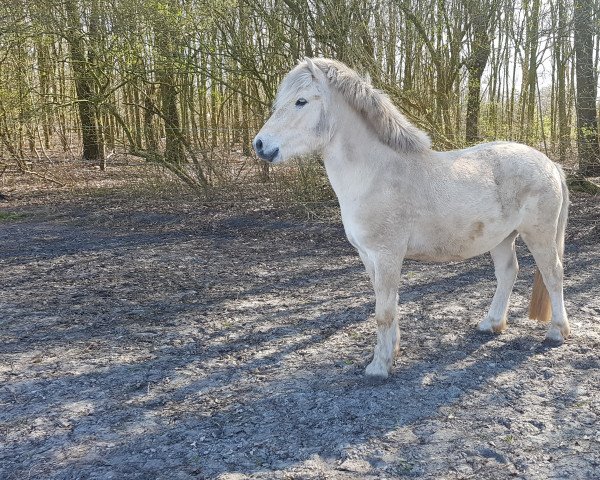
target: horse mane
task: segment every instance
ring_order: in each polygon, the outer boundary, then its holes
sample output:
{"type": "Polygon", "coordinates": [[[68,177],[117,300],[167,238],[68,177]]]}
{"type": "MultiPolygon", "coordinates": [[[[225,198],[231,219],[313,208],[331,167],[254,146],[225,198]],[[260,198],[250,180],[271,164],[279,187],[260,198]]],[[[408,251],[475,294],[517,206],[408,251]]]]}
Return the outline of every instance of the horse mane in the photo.
{"type": "Polygon", "coordinates": [[[427,134],[410,123],[392,102],[387,94],[375,88],[357,73],[341,62],[335,60],[322,58],[316,58],[309,60],[305,60],[298,65],[298,69],[310,71],[310,61],[323,72],[330,85],[335,88],[352,107],[364,117],[382,142],[398,152],[425,152],[431,148],[431,141],[427,134]]]}

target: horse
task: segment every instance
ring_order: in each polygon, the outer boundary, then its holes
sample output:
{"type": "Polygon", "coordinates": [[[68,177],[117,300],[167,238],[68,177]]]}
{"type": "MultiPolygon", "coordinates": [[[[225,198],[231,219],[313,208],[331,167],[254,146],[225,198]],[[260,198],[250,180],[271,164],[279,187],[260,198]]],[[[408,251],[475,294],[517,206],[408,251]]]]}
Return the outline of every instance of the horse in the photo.
{"type": "Polygon", "coordinates": [[[499,333],[506,328],[509,300],[519,268],[515,250],[515,239],[519,234],[535,259],[536,269],[528,317],[544,322],[551,321],[546,337],[548,341],[561,343],[571,334],[563,297],[563,266],[564,240],[569,203],[567,186],[563,169],[534,148],[513,142],[484,143],[460,150],[435,151],[427,134],[410,123],[385,94],[343,63],[325,58],[304,58],[284,77],[277,91],[271,115],[254,139],[253,146],[258,156],[273,165],[297,157],[320,153],[329,180],[338,199],[346,237],[358,252],[372,283],[376,296],[375,313],[377,340],[373,357],[365,372],[367,376],[387,378],[399,348],[398,297],[403,259],[437,262],[459,261],[490,252],[493,261],[497,285],[488,313],[478,324],[479,331],[499,333]]]}

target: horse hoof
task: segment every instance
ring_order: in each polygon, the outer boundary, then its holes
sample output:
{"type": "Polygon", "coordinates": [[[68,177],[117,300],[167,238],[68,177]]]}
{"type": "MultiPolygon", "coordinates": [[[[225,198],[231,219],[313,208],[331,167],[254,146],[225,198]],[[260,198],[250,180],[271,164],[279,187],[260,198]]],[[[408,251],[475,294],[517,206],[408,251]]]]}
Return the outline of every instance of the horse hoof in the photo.
{"type": "Polygon", "coordinates": [[[389,373],[388,369],[379,361],[374,360],[365,368],[365,374],[369,377],[381,379],[384,379],[388,377],[389,373]]]}
{"type": "Polygon", "coordinates": [[[563,343],[566,338],[568,338],[570,334],[570,330],[569,326],[561,327],[563,328],[553,325],[551,325],[546,335],[545,340],[552,343],[559,344],[563,343]]]}
{"type": "Polygon", "coordinates": [[[494,333],[500,333],[506,329],[507,325],[506,318],[498,319],[494,319],[488,316],[487,316],[478,324],[478,330],[483,332],[494,333]]]}

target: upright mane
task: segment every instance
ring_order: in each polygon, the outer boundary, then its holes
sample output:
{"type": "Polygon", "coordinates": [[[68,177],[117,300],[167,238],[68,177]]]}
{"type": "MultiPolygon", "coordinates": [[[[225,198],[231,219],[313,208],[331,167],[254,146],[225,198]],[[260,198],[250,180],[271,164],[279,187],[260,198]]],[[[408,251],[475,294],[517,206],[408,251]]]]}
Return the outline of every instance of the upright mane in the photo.
{"type": "MultiPolygon", "coordinates": [[[[398,152],[423,152],[431,149],[431,141],[427,134],[410,123],[391,101],[388,95],[375,88],[354,71],[341,62],[335,60],[322,58],[315,58],[310,61],[322,71],[329,82],[330,86],[334,87],[352,107],[364,117],[382,142],[398,152]]],[[[296,68],[310,71],[309,61],[305,60],[296,68]]]]}

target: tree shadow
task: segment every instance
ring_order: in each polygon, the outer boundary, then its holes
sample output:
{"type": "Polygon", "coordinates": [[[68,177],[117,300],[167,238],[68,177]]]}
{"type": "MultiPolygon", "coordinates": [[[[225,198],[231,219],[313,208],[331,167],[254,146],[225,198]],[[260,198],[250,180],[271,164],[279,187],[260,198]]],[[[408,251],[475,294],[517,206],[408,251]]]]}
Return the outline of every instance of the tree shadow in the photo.
{"type": "MultiPolygon", "coordinates": [[[[156,449],[162,445],[172,446],[186,470],[211,476],[227,470],[250,474],[299,464],[316,454],[324,458],[340,458],[341,449],[362,444],[373,437],[435,415],[441,406],[452,404],[503,371],[514,368],[529,358],[538,342],[528,337],[500,343],[487,351],[485,356],[474,354],[493,337],[471,331],[462,335],[450,353],[432,350],[418,353],[418,361],[401,361],[388,381],[375,384],[362,376],[362,365],[349,368],[320,366],[313,361],[303,370],[295,370],[294,375],[276,374],[277,379],[247,383],[257,370],[268,374],[280,369],[283,358],[315,345],[324,347],[328,340],[350,321],[347,315],[339,319],[329,314],[328,318],[315,318],[313,324],[333,323],[334,327],[324,332],[308,334],[287,342],[269,354],[240,363],[221,367],[200,379],[158,395],[148,396],[145,390],[149,382],[158,383],[175,375],[179,369],[198,362],[209,362],[201,352],[198,359],[184,348],[166,350],[156,359],[132,365],[118,365],[75,377],[30,382],[12,390],[34,391],[43,397],[59,385],[71,400],[84,400],[93,404],[105,415],[112,414],[114,420],[99,427],[94,425],[94,416],[81,418],[74,432],[59,435],[45,443],[76,445],[95,442],[109,436],[116,445],[113,449],[99,446],[105,465],[96,465],[87,458],[69,460],[60,475],[85,474],[90,468],[129,476],[132,468],[147,475],[156,475],[169,463],[163,453],[154,455],[164,460],[147,468],[139,464],[149,448],[156,449]],[[221,389],[229,398],[216,408],[211,407],[208,416],[201,403],[218,399],[221,389]],[[186,405],[173,416],[165,407],[174,403],[186,405]],[[234,400],[229,397],[237,384],[244,385],[234,400]],[[152,424],[152,430],[145,424],[148,417],[165,419],[152,424]],[[184,450],[198,452],[199,461],[191,460],[184,450]],[[463,367],[460,362],[472,355],[476,356],[463,367]],[[102,391],[112,389],[108,400],[102,391]],[[496,359],[495,366],[490,367],[490,359],[496,359]],[[131,404],[130,411],[121,404],[131,404]]],[[[25,441],[16,449],[35,452],[40,441],[25,441]]],[[[39,409],[28,414],[46,415],[49,407],[38,401],[39,409]]],[[[256,349],[267,346],[265,341],[257,339],[256,349]]],[[[228,349],[228,355],[235,355],[236,349],[228,349]]]]}
{"type": "MultiPolygon", "coordinates": [[[[276,220],[256,228],[256,218],[238,217],[216,222],[203,233],[185,228],[154,236],[149,232],[121,236],[103,249],[101,244],[111,233],[95,238],[96,226],[79,239],[75,233],[64,248],[52,247],[50,255],[71,255],[76,263],[83,252],[120,252],[135,257],[138,247],[157,245],[177,252],[193,234],[215,251],[216,270],[224,272],[216,291],[200,290],[199,301],[193,294],[170,305],[157,297],[161,291],[175,295],[180,288],[199,285],[211,275],[200,271],[195,278],[169,283],[175,274],[153,269],[154,278],[142,288],[132,290],[132,305],[113,295],[98,297],[107,286],[87,286],[85,292],[95,299],[79,314],[74,304],[59,313],[65,317],[42,328],[36,320],[16,338],[0,347],[2,353],[26,354],[33,349],[67,350],[75,342],[100,343],[118,359],[78,373],[53,375],[9,383],[1,390],[1,401],[7,407],[0,418],[14,427],[47,418],[52,422],[44,435],[11,439],[0,453],[4,460],[1,478],[24,477],[31,468],[41,478],[97,477],[152,478],[178,470],[190,476],[213,476],[225,472],[256,474],[298,466],[316,456],[334,462],[344,458],[345,449],[358,448],[401,428],[412,428],[423,421],[441,415],[442,407],[457,404],[503,373],[515,369],[546,348],[532,337],[508,338],[487,336],[469,329],[466,333],[451,332],[456,339],[439,345],[424,344],[419,337],[427,324],[403,334],[403,354],[388,382],[369,382],[363,376],[363,367],[372,348],[372,335],[352,340],[335,340],[342,332],[363,333],[362,325],[373,309],[371,289],[359,261],[344,265],[339,259],[354,252],[342,239],[333,241],[327,236],[341,228],[308,228],[276,220]],[[219,317],[223,304],[270,295],[285,297],[296,291],[309,296],[326,288],[331,295],[340,297],[340,289],[361,297],[358,304],[319,311],[319,298],[280,309],[266,308],[261,313],[245,317],[250,324],[259,328],[261,319],[267,317],[277,325],[264,331],[250,329],[230,338],[226,327],[203,331],[209,317],[219,317]],[[232,245],[242,243],[252,253],[240,259],[249,271],[257,265],[272,264],[275,268],[262,279],[251,273],[239,280],[222,257],[232,245]],[[276,232],[295,236],[280,250],[255,245],[256,236],[276,232]],[[173,345],[165,336],[182,326],[198,328],[198,335],[187,339],[184,345],[173,345]],[[60,425],[61,412],[76,402],[90,403],[91,411],[60,425]],[[141,341],[147,343],[138,359],[121,362],[116,355],[141,341]],[[118,315],[99,313],[106,304],[125,309],[118,315]],[[343,347],[333,362],[328,350],[343,347]],[[328,241],[319,245],[305,243],[308,239],[328,241]],[[294,249],[286,248],[297,240],[303,245],[294,249]],[[147,339],[143,336],[149,328],[155,332],[147,339]],[[148,311],[133,314],[140,305],[148,311]],[[288,359],[295,358],[290,372],[288,359]]],[[[449,301],[451,291],[467,295],[494,279],[490,260],[474,260],[438,270],[435,279],[428,271],[432,266],[408,263],[425,280],[401,290],[401,299],[426,304],[449,301]]],[[[572,281],[566,291],[577,299],[589,294],[596,286],[591,276],[572,281]]],[[[573,255],[571,266],[578,269],[594,269],[594,261],[573,255]]],[[[21,257],[10,250],[7,254],[11,266],[39,257],[21,257]]],[[[33,268],[21,272],[14,285],[26,284],[33,268]]],[[[533,265],[531,256],[519,257],[528,276],[533,265]]],[[[137,270],[122,270],[136,280],[137,270]]],[[[481,299],[476,308],[481,310],[488,299],[481,299]]],[[[440,327],[430,322],[431,333],[440,327]]]]}

